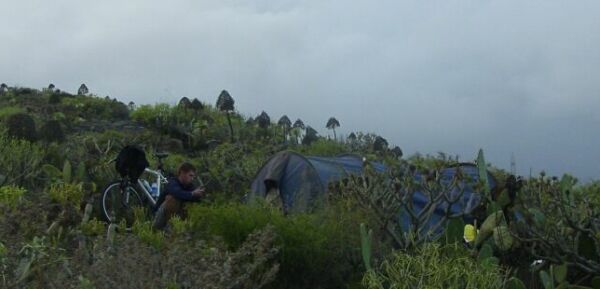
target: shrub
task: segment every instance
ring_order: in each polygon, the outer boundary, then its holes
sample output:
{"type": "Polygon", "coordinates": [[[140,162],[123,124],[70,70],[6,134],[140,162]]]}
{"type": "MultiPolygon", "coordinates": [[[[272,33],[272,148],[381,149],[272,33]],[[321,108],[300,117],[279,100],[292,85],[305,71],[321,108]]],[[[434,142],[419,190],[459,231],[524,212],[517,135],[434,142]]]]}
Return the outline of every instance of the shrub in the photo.
{"type": "Polygon", "coordinates": [[[64,140],[65,136],[65,135],[61,126],[60,122],[56,120],[50,120],[44,124],[40,130],[40,137],[44,140],[48,142],[59,142],[64,140]]]}
{"type": "Polygon", "coordinates": [[[257,289],[263,288],[275,279],[278,268],[275,258],[278,252],[274,242],[276,235],[270,227],[252,234],[244,244],[235,252],[226,251],[220,245],[180,238],[173,239],[161,252],[149,246],[134,234],[115,235],[114,246],[107,243],[104,238],[98,239],[89,251],[89,258],[76,257],[70,260],[72,276],[82,276],[78,279],[64,275],[65,266],[55,266],[42,273],[46,278],[52,276],[53,284],[60,284],[67,288],[82,288],[82,283],[98,289],[111,288],[224,288],[257,289]],[[112,247],[108,255],[106,251],[107,246],[112,247]]]}
{"type": "Polygon", "coordinates": [[[51,92],[51,93],[48,99],[48,103],[51,104],[59,104],[61,102],[62,98],[60,93],[51,92]]]}
{"type": "Polygon", "coordinates": [[[36,186],[36,181],[41,171],[40,164],[43,158],[43,150],[37,144],[22,140],[12,139],[6,136],[4,132],[0,131],[0,186],[7,184],[11,184],[19,186],[23,186],[27,185],[27,188],[36,186]]]}
{"type": "Polygon", "coordinates": [[[348,214],[341,214],[336,210],[324,211],[318,214],[301,214],[284,217],[281,212],[262,206],[252,206],[237,204],[229,204],[217,206],[195,206],[189,209],[190,229],[193,233],[202,236],[219,236],[230,249],[239,248],[251,232],[261,229],[269,224],[273,225],[278,237],[276,244],[282,248],[279,259],[281,265],[279,275],[276,282],[281,288],[340,288],[350,283],[360,267],[360,259],[353,259],[352,256],[356,256],[359,244],[358,235],[358,219],[348,214]]]}
{"type": "Polygon", "coordinates": [[[23,108],[18,106],[8,106],[0,109],[0,120],[3,120],[12,115],[25,112],[23,108]]]}
{"type": "Polygon", "coordinates": [[[600,273],[600,254],[597,248],[600,248],[600,211],[597,203],[600,187],[594,183],[586,185],[577,185],[577,179],[569,175],[565,175],[561,178],[548,178],[542,175],[538,178],[530,178],[518,193],[514,208],[515,214],[508,214],[512,232],[520,243],[520,249],[527,253],[530,259],[541,259],[557,265],[561,264],[565,260],[569,260],[569,266],[573,269],[568,272],[573,280],[582,274],[587,274],[589,278],[600,273]]]}
{"type": "Polygon", "coordinates": [[[8,135],[12,137],[32,141],[36,140],[37,137],[35,123],[32,117],[25,113],[17,113],[7,117],[6,124],[8,131],[8,135]]]}
{"type": "Polygon", "coordinates": [[[332,140],[322,139],[322,138],[313,142],[308,146],[303,146],[299,148],[300,153],[308,155],[329,156],[336,156],[345,153],[349,153],[348,147],[341,143],[332,140]]]}
{"type": "Polygon", "coordinates": [[[268,154],[263,148],[259,147],[251,148],[237,144],[232,144],[226,143],[217,147],[203,155],[197,160],[201,162],[199,169],[199,173],[205,173],[210,176],[204,181],[209,189],[224,192],[229,199],[239,199],[242,193],[248,191],[251,183],[257,171],[265,161],[268,154]]]}
{"type": "Polygon", "coordinates": [[[95,218],[87,222],[81,224],[81,229],[82,233],[88,236],[98,236],[103,234],[107,231],[106,230],[105,222],[99,221],[99,220],[95,218]]]}
{"type": "Polygon", "coordinates": [[[144,105],[140,106],[130,114],[131,118],[136,121],[140,122],[146,125],[153,127],[161,127],[169,122],[169,118],[171,114],[171,107],[167,104],[158,104],[156,105],[144,105]]]}
{"type": "Polygon", "coordinates": [[[84,195],[83,189],[81,183],[77,184],[73,183],[60,183],[51,185],[49,189],[49,195],[52,200],[60,204],[65,207],[71,206],[74,207],[79,207],[83,199],[84,195]]]}
{"type": "Polygon", "coordinates": [[[0,203],[7,206],[14,209],[21,200],[26,191],[25,189],[15,186],[10,185],[8,186],[4,186],[0,187],[0,203]]]}
{"type": "Polygon", "coordinates": [[[163,231],[157,231],[153,230],[152,225],[150,221],[146,221],[136,220],[132,228],[134,233],[139,237],[141,241],[151,246],[155,249],[159,250],[163,249],[166,243],[166,239],[163,231]]]}
{"type": "Polygon", "coordinates": [[[442,246],[436,243],[425,243],[412,254],[407,252],[397,251],[387,260],[383,262],[378,270],[367,272],[363,280],[364,286],[369,289],[374,288],[408,288],[412,289],[429,288],[463,288],[467,289],[490,288],[503,288],[503,276],[500,268],[492,264],[482,265],[468,255],[468,252],[461,248],[461,245],[455,244],[442,246]]]}

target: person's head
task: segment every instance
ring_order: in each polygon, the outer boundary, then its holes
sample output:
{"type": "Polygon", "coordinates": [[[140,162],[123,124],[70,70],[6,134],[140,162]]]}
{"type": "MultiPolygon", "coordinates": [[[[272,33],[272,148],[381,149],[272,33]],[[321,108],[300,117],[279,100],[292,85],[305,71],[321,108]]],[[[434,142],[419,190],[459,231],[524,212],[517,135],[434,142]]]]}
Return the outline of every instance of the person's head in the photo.
{"type": "Polygon", "coordinates": [[[181,183],[186,185],[192,183],[192,182],[196,175],[196,169],[194,165],[188,162],[183,162],[179,167],[177,171],[177,175],[179,180],[181,183]]]}

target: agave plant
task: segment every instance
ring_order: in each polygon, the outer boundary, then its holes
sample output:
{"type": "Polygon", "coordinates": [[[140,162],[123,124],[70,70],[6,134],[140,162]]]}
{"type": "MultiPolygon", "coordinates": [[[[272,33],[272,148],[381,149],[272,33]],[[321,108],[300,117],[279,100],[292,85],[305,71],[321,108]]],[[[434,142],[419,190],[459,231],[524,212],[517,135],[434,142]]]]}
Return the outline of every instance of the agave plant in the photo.
{"type": "Polygon", "coordinates": [[[291,127],[291,122],[287,115],[284,115],[279,119],[278,124],[278,125],[282,127],[283,131],[283,136],[285,142],[287,139],[287,135],[291,127]]]}
{"type": "Polygon", "coordinates": [[[220,111],[224,111],[226,114],[230,130],[231,143],[232,142],[234,142],[234,138],[233,129],[231,122],[230,116],[230,112],[234,110],[234,100],[230,95],[227,90],[223,90],[220,94],[218,98],[216,106],[220,111]]]}
{"type": "Polygon", "coordinates": [[[88,87],[84,84],[81,84],[78,90],[78,95],[85,95],[89,93],[88,87]]]}
{"type": "Polygon", "coordinates": [[[334,140],[337,140],[335,128],[340,126],[340,124],[338,120],[336,118],[332,117],[327,121],[326,128],[331,129],[333,130],[334,136],[334,140]]]}
{"type": "Polygon", "coordinates": [[[186,109],[190,109],[192,106],[192,102],[186,97],[182,97],[179,102],[178,105],[178,106],[183,108],[186,109]]]}
{"type": "Polygon", "coordinates": [[[192,100],[189,107],[193,109],[196,113],[203,109],[204,107],[204,105],[196,98],[193,99],[195,100],[192,100]]]}
{"type": "Polygon", "coordinates": [[[263,129],[265,129],[269,127],[270,123],[270,118],[266,112],[262,111],[262,112],[256,119],[257,123],[258,121],[258,126],[263,129]]]}
{"type": "Polygon", "coordinates": [[[316,130],[309,126],[306,126],[306,132],[304,137],[302,141],[302,144],[306,145],[310,145],[310,144],[318,139],[317,132],[316,130]]]}
{"type": "Polygon", "coordinates": [[[130,111],[131,111],[135,110],[136,106],[136,104],[132,101],[130,101],[127,106],[130,111]]]}
{"type": "Polygon", "coordinates": [[[302,120],[301,119],[297,119],[294,123],[292,127],[292,131],[291,131],[294,136],[295,140],[295,143],[299,143],[299,139],[303,130],[305,129],[305,126],[302,120]]]}

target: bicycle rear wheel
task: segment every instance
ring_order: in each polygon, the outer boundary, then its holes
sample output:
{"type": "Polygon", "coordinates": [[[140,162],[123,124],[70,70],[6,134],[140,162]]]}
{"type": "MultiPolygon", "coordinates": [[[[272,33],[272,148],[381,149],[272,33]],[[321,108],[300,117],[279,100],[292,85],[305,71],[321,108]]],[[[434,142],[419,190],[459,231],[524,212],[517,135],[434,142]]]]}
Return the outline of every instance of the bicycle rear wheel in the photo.
{"type": "Polygon", "coordinates": [[[143,202],[140,196],[133,186],[129,183],[122,189],[122,181],[115,181],[108,185],[103,192],[102,199],[102,213],[105,220],[114,223],[119,223],[124,219],[127,227],[131,227],[134,221],[134,208],[144,206],[143,202]]]}

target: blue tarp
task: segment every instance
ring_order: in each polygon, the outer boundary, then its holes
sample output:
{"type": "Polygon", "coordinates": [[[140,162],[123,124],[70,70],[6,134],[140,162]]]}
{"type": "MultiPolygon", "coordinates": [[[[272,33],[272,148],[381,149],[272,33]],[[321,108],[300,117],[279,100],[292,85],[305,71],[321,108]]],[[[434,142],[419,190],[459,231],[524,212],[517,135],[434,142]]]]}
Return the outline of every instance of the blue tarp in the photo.
{"type": "MultiPolygon", "coordinates": [[[[483,196],[481,192],[477,192],[473,187],[479,180],[479,170],[476,165],[469,163],[462,163],[455,166],[445,168],[440,171],[440,183],[445,186],[449,186],[460,169],[462,176],[462,180],[447,194],[448,198],[454,202],[449,211],[449,215],[466,214],[463,218],[467,223],[471,223],[473,218],[471,214],[481,203],[483,196]]],[[[446,201],[437,205],[434,213],[423,228],[430,228],[436,225],[444,216],[449,205],[446,201]]],[[[421,191],[416,191],[413,196],[413,200],[414,212],[418,213],[422,211],[429,201],[429,197],[421,191]]],[[[411,227],[409,215],[405,212],[400,212],[400,222],[406,231],[411,227]]],[[[487,172],[488,182],[491,189],[495,188],[497,184],[496,180],[491,173],[487,172]]],[[[438,227],[433,234],[437,234],[441,233],[444,227],[438,227]]],[[[422,175],[416,175],[415,179],[421,181],[422,175]]]]}

